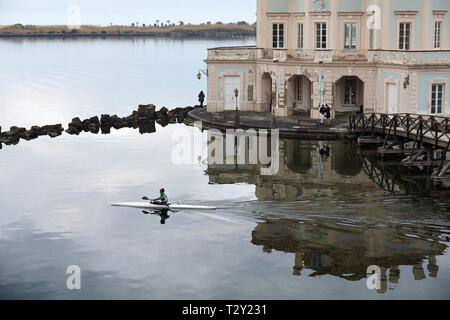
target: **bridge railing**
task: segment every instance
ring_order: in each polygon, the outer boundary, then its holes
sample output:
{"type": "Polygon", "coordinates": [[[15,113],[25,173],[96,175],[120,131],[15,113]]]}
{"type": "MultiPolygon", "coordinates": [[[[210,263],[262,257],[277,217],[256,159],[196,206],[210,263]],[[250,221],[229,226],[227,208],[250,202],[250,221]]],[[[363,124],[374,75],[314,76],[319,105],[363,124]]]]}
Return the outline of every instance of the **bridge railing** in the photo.
{"type": "Polygon", "coordinates": [[[422,141],[426,138],[429,142],[431,139],[433,144],[438,145],[450,141],[450,119],[446,117],[428,115],[406,114],[394,114],[372,113],[370,114],[355,114],[350,116],[350,128],[352,132],[361,136],[369,134],[381,133],[383,136],[388,135],[396,135],[401,133],[402,137],[409,139],[418,139],[422,141]]]}

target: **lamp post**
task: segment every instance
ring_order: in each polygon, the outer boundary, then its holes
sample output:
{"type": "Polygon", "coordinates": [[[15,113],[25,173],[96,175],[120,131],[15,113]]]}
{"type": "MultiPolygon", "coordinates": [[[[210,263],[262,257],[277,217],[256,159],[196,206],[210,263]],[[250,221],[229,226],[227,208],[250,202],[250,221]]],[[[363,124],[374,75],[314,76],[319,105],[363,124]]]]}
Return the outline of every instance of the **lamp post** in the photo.
{"type": "Polygon", "coordinates": [[[196,76],[197,76],[198,79],[201,80],[202,74],[206,75],[208,78],[209,74],[208,69],[199,69],[199,70],[196,76]]]}
{"type": "Polygon", "coordinates": [[[236,100],[236,111],[238,111],[238,99],[239,91],[236,87],[234,90],[234,92],[236,100]]]}
{"type": "Polygon", "coordinates": [[[238,109],[238,101],[239,91],[236,87],[234,90],[235,100],[236,98],[236,103],[235,120],[235,127],[238,128],[240,124],[239,114],[238,109]]]}

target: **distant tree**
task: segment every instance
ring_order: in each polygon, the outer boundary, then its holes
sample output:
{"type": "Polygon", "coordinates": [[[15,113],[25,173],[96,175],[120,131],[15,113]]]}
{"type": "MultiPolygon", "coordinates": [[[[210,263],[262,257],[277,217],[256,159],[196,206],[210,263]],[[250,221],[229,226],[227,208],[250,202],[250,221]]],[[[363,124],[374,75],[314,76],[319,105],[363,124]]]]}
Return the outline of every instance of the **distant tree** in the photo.
{"type": "Polygon", "coordinates": [[[169,26],[171,21],[169,20],[166,21],[167,25],[168,26],[169,26]]]}
{"type": "Polygon", "coordinates": [[[136,25],[133,23],[132,22],[131,27],[134,27],[136,25]]]}
{"type": "Polygon", "coordinates": [[[237,25],[247,25],[249,24],[245,21],[239,21],[238,20],[237,25]]]}
{"type": "Polygon", "coordinates": [[[160,20],[156,20],[155,23],[156,21],[156,25],[154,26],[158,26],[160,22],[160,20]]]}
{"type": "Polygon", "coordinates": [[[211,22],[209,21],[206,22],[207,25],[211,25],[211,22]]]}
{"type": "Polygon", "coordinates": [[[219,21],[220,22],[216,22],[217,25],[223,25],[223,23],[219,21]]]}
{"type": "Polygon", "coordinates": [[[184,23],[183,21],[179,21],[179,25],[181,26],[185,24],[184,23]]]}
{"type": "Polygon", "coordinates": [[[145,27],[147,25],[143,24],[142,23],[142,27],[145,27]]]}

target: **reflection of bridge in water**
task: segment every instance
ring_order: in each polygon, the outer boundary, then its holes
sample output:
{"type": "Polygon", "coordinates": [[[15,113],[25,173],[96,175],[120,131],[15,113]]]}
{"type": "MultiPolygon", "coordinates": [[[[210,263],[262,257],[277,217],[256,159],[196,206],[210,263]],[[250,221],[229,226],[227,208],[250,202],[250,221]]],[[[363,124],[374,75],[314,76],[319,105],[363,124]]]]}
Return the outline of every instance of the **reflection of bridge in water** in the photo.
{"type": "MultiPolygon", "coordinates": [[[[275,175],[264,176],[260,174],[260,170],[263,165],[246,163],[238,164],[214,164],[209,164],[206,172],[209,176],[210,183],[223,184],[248,183],[256,185],[256,197],[260,200],[288,200],[292,201],[313,198],[319,195],[353,196],[366,191],[368,197],[387,192],[393,194],[409,194],[414,193],[428,194],[433,189],[428,176],[418,170],[412,170],[401,168],[396,164],[391,165],[377,161],[376,154],[361,151],[353,144],[343,141],[329,141],[325,142],[288,139],[280,139],[279,148],[279,170],[275,175]]],[[[239,150],[238,142],[235,143],[235,151],[239,150]]]]}

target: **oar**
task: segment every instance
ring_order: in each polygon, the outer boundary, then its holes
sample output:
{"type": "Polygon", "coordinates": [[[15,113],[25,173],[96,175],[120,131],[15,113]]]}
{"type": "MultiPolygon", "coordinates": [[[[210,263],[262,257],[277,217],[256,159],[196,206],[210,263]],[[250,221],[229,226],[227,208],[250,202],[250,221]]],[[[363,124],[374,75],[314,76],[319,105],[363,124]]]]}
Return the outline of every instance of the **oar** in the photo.
{"type": "Polygon", "coordinates": [[[143,195],[142,200],[146,200],[150,201],[150,199],[148,197],[144,196],[143,195]]]}

